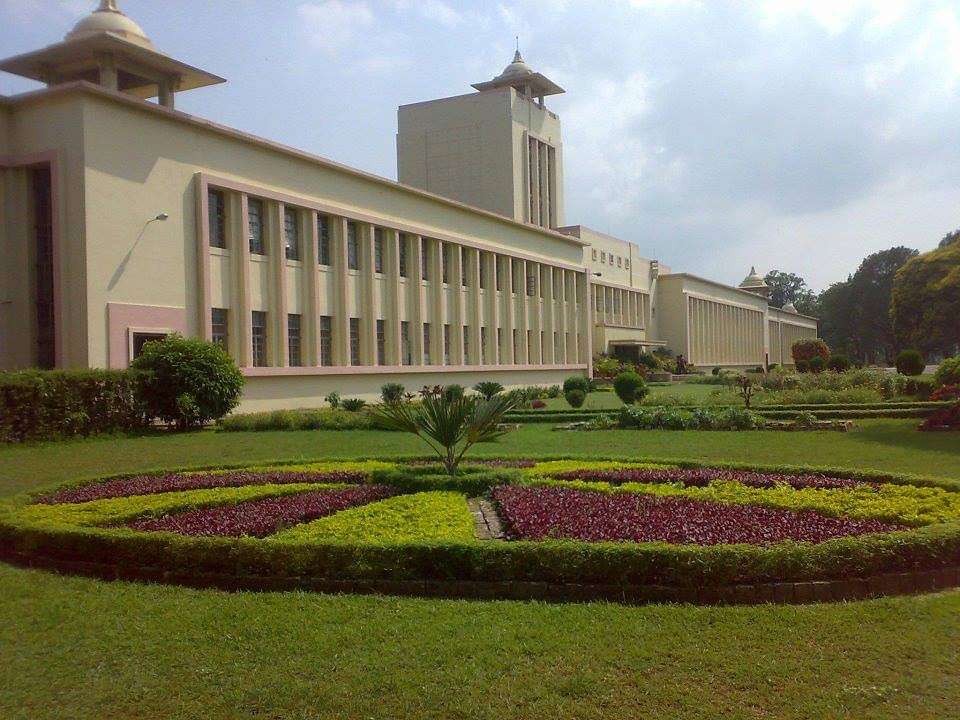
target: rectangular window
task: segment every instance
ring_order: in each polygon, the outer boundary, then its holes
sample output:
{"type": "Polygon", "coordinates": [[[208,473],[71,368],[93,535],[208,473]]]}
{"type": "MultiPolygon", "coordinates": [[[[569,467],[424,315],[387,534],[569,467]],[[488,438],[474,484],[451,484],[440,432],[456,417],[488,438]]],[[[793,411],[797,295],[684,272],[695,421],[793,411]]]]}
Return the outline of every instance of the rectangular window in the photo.
{"type": "Polygon", "coordinates": [[[386,359],[385,321],[382,319],[376,319],[376,338],[377,364],[383,366],[387,364],[386,359]]]}
{"type": "Polygon", "coordinates": [[[399,275],[402,277],[407,277],[407,262],[408,240],[406,235],[400,234],[399,238],[398,257],[398,265],[399,275]]]}
{"type": "Polygon", "coordinates": [[[209,243],[211,247],[226,248],[226,224],[225,197],[223,192],[219,190],[209,189],[208,195],[209,243]]]}
{"type": "Polygon", "coordinates": [[[361,365],[360,330],[360,322],[359,318],[349,318],[349,337],[350,359],[351,365],[357,366],[361,365]]]}
{"type": "Polygon", "coordinates": [[[408,366],[412,365],[412,349],[408,321],[401,321],[401,346],[402,364],[408,366]]]}
{"type": "Polygon", "coordinates": [[[384,256],[384,236],[383,229],[377,227],[374,231],[374,267],[375,273],[383,273],[384,264],[383,260],[384,256]]]}
{"type": "Polygon", "coordinates": [[[595,248],[593,249],[592,250],[592,261],[596,261],[598,257],[598,252],[595,248]]]}
{"type": "Polygon", "coordinates": [[[630,261],[629,259],[625,259],[624,262],[624,268],[629,270],[630,268],[630,261]]]}
{"type": "Polygon", "coordinates": [[[429,261],[428,244],[426,238],[421,238],[421,276],[422,280],[429,280],[429,261]]]}
{"type": "Polygon", "coordinates": [[[451,341],[451,328],[450,324],[443,324],[443,359],[444,365],[450,365],[451,341]]]}
{"type": "Polygon", "coordinates": [[[606,264],[606,253],[607,252],[603,251],[601,253],[601,262],[602,264],[606,264]]]}
{"type": "Polygon", "coordinates": [[[617,256],[617,265],[618,267],[622,267],[622,258],[621,256],[617,256]]]}
{"type": "Polygon", "coordinates": [[[263,220],[263,201],[251,197],[248,201],[248,219],[249,249],[251,254],[266,255],[266,249],[264,237],[263,220]]]}
{"type": "Polygon", "coordinates": [[[288,314],[288,328],[287,332],[288,338],[288,362],[289,366],[294,367],[302,366],[301,321],[301,316],[298,314],[288,314]]]}
{"type": "Polygon", "coordinates": [[[319,319],[320,365],[325,366],[333,366],[332,320],[332,316],[321,316],[319,319]]]}
{"type": "Polygon", "coordinates": [[[536,288],[536,280],[534,274],[528,274],[526,277],[526,294],[531,297],[534,296],[536,288]]]}
{"type": "Polygon", "coordinates": [[[478,272],[478,284],[481,289],[486,289],[487,285],[485,274],[485,259],[483,253],[479,253],[478,272]]]}
{"type": "Polygon", "coordinates": [[[331,266],[331,261],[330,217],[322,215],[318,215],[318,262],[320,265],[331,266]]]}
{"type": "Polygon", "coordinates": [[[561,344],[560,333],[555,331],[553,334],[555,339],[553,340],[554,346],[554,362],[560,362],[563,356],[563,352],[561,344]]]}
{"type": "Polygon", "coordinates": [[[301,249],[300,228],[298,220],[298,213],[296,209],[285,207],[284,212],[284,223],[285,257],[289,260],[301,260],[301,249]]]}
{"type": "Polygon", "coordinates": [[[526,334],[527,362],[529,363],[533,363],[535,359],[534,355],[533,338],[532,331],[527,329],[526,334]]]}
{"type": "Polygon", "coordinates": [[[448,243],[441,243],[441,254],[442,276],[442,283],[446,285],[449,281],[450,252],[449,251],[450,247],[448,243]]]}
{"type": "Polygon", "coordinates": [[[468,256],[466,247],[460,247],[460,253],[461,283],[462,287],[468,287],[468,256]]]}
{"type": "Polygon", "coordinates": [[[358,227],[355,222],[348,222],[347,227],[347,255],[348,269],[355,270],[359,270],[359,248],[358,227]]]}
{"type": "Polygon", "coordinates": [[[497,364],[502,361],[504,356],[503,349],[503,332],[502,328],[496,328],[496,356],[493,364],[497,364]]]}
{"type": "Polygon", "coordinates": [[[519,364],[521,357],[521,344],[520,329],[513,329],[513,343],[514,363],[519,364]]]}
{"type": "Polygon", "coordinates": [[[487,334],[487,328],[482,326],[480,329],[480,364],[489,364],[487,334]]]}
{"type": "Polygon", "coordinates": [[[251,331],[252,351],[252,359],[254,367],[263,367],[267,366],[267,313],[262,311],[252,311],[251,331]]]}
{"type": "Polygon", "coordinates": [[[502,290],[502,272],[501,259],[495,255],[494,267],[495,279],[495,286],[497,291],[502,290]]]}
{"type": "Polygon", "coordinates": [[[228,349],[228,310],[220,308],[211,308],[212,341],[226,350],[228,349]]]}
{"type": "Polygon", "coordinates": [[[430,340],[430,323],[423,323],[423,365],[431,365],[430,340]]]}
{"type": "Polygon", "coordinates": [[[469,340],[470,330],[469,326],[464,325],[463,330],[463,364],[470,364],[470,353],[469,340]]]}

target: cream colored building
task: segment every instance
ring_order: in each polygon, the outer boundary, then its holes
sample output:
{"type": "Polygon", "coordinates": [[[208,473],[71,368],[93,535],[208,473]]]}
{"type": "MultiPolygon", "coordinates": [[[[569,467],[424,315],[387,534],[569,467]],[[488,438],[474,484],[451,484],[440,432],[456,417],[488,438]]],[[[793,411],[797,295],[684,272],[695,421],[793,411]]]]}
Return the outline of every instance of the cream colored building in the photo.
{"type": "Polygon", "coordinates": [[[560,120],[544,106],[543,97],[563,90],[516,59],[503,74],[466,96],[402,107],[399,112],[399,184],[175,110],[175,94],[224,80],[161,54],[134,22],[106,0],[57,44],[0,62],[0,69],[47,83],[44,89],[0,99],[0,209],[0,369],[31,367],[126,367],[145,341],[174,331],[222,342],[247,376],[244,409],[317,406],[328,392],[371,397],[384,382],[400,382],[412,391],[424,385],[496,380],[506,385],[553,384],[574,373],[589,373],[594,352],[664,344],[698,364],[698,353],[748,366],[776,360],[797,333],[816,334],[816,321],[755,302],[762,319],[759,338],[724,318],[690,310],[702,294],[734,309],[759,296],[677,274],[637,255],[636,245],[564,223],[560,120]],[[735,352],[714,352],[720,336],[735,347],[735,352]],[[707,333],[696,324],[717,322],[707,333]]]}

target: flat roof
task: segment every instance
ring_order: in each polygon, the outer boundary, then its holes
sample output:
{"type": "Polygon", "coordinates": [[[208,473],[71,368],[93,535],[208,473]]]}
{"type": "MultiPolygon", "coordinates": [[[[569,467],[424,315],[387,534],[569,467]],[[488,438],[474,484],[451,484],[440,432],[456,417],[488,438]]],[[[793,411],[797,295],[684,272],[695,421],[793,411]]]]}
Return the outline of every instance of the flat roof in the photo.
{"type": "Polygon", "coordinates": [[[461,210],[493,219],[506,225],[527,230],[557,240],[581,247],[589,244],[573,237],[535,224],[518,221],[510,217],[470,205],[336,162],[323,157],[177,110],[165,107],[85,81],[76,81],[3,98],[4,105],[14,105],[40,101],[53,96],[78,92],[90,94],[146,112],[163,116],[169,119],[190,124],[223,135],[331,169],[339,171],[461,210]]]}

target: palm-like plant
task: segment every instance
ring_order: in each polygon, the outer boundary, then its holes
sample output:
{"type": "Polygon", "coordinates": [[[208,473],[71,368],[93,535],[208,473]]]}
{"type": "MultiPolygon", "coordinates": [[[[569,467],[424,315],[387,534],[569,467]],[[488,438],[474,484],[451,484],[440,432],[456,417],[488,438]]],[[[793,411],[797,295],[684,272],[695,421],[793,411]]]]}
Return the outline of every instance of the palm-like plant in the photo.
{"type": "Polygon", "coordinates": [[[500,426],[505,413],[514,407],[515,400],[501,395],[486,400],[476,396],[451,396],[442,392],[424,390],[420,403],[383,404],[372,409],[371,414],[378,425],[383,428],[412,433],[423,439],[438,456],[448,475],[456,475],[458,466],[465,453],[476,443],[491,441],[507,433],[500,426]]]}

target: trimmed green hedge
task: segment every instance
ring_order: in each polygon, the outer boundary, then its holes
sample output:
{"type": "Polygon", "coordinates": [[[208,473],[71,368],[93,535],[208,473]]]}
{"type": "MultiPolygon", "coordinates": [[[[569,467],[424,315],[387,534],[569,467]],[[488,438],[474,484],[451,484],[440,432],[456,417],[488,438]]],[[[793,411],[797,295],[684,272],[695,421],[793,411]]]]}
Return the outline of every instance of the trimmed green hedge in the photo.
{"type": "MultiPolygon", "coordinates": [[[[398,541],[360,542],[202,537],[137,532],[126,528],[83,527],[66,523],[52,516],[40,520],[23,511],[32,498],[25,494],[0,503],[0,548],[52,560],[91,560],[124,569],[154,568],[182,575],[216,573],[242,577],[305,577],[336,580],[477,580],[497,582],[525,581],[558,583],[632,585],[658,584],[678,587],[865,577],[883,573],[935,569],[960,562],[960,522],[945,522],[894,533],[842,538],[817,544],[785,542],[767,546],[731,545],[699,546],[658,543],[589,543],[574,541],[523,542],[481,541],[398,541]]],[[[459,478],[442,478],[429,466],[374,471],[370,481],[396,480],[413,490],[457,490],[470,493],[499,481],[514,482],[521,474],[514,470],[471,468],[459,478]]],[[[870,480],[960,490],[960,481],[925,479],[846,470],[831,474],[870,480]]],[[[713,467],[810,473],[821,468],[773,467],[713,463],[713,467]]],[[[673,461],[677,466],[696,467],[703,463],[673,461]]]]}
{"type": "Polygon", "coordinates": [[[517,483],[522,477],[522,473],[516,468],[501,468],[493,469],[481,466],[461,465],[457,475],[452,477],[446,474],[441,466],[436,464],[429,465],[372,470],[369,482],[394,486],[406,492],[445,491],[457,491],[470,496],[478,496],[484,494],[497,485],[517,483]]]}
{"type": "Polygon", "coordinates": [[[146,413],[136,393],[143,375],[130,371],[96,370],[60,370],[48,371],[28,370],[15,372],[0,372],[0,442],[17,442],[140,430],[147,425],[146,413]]]}

